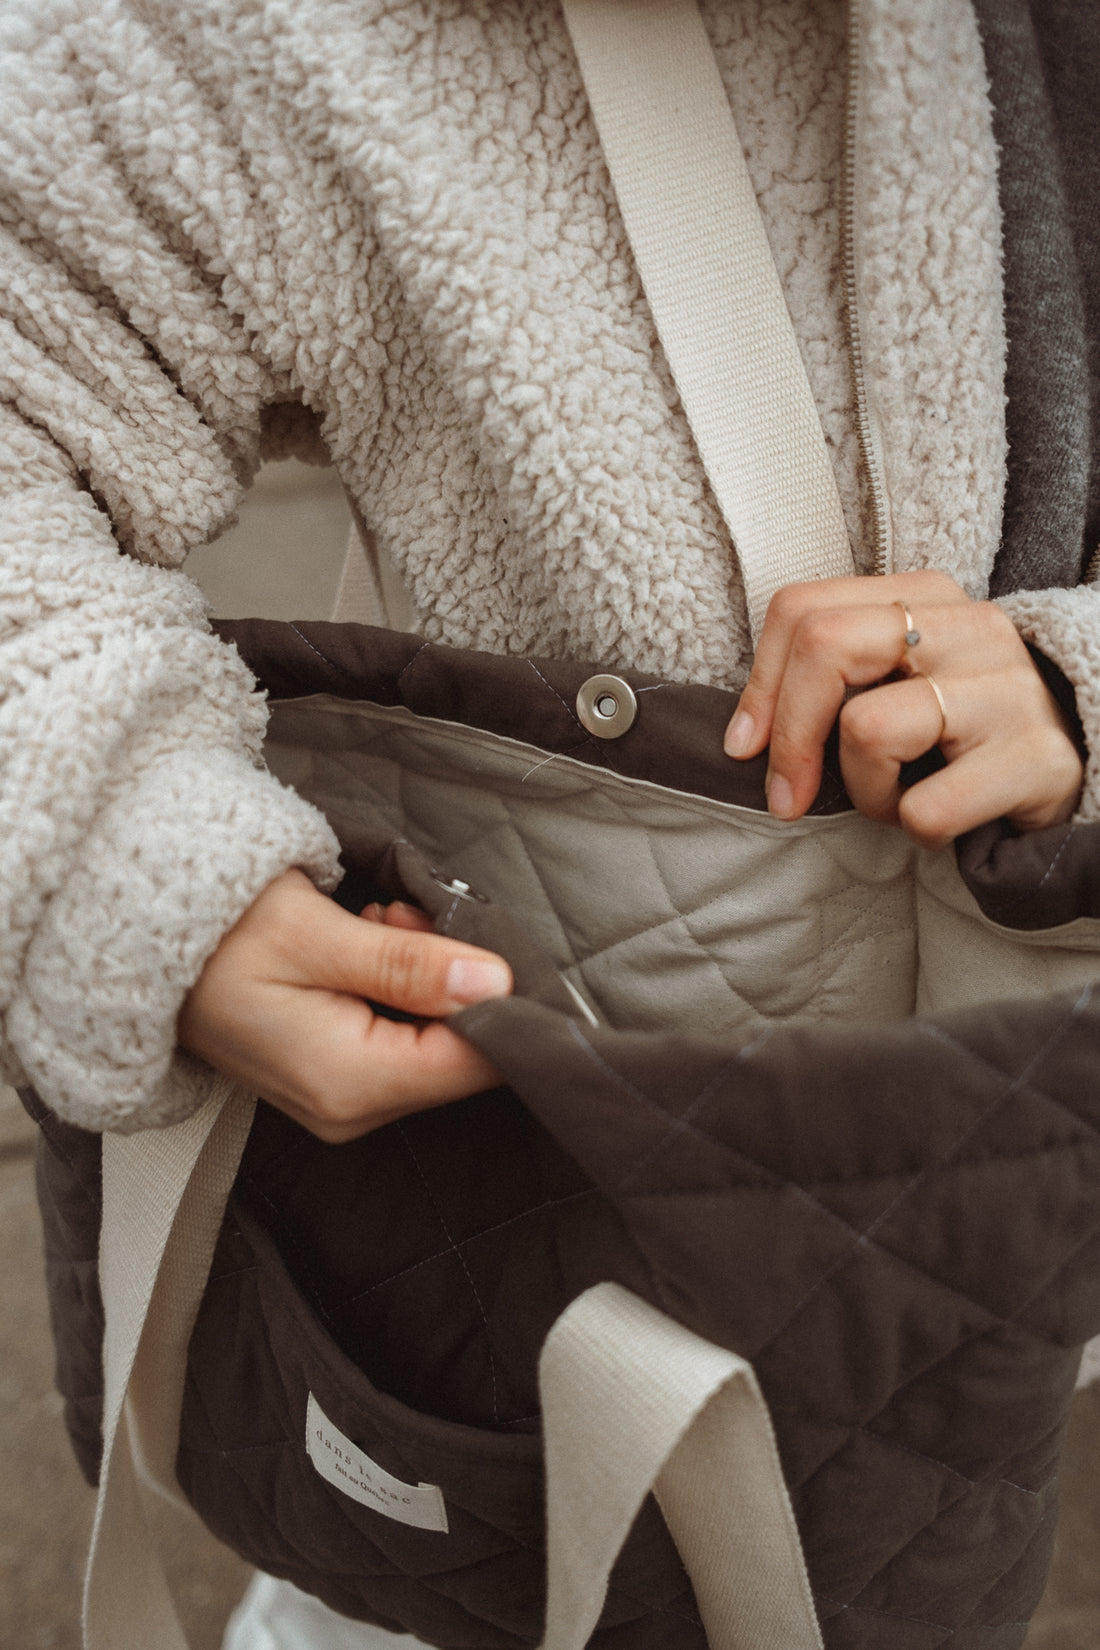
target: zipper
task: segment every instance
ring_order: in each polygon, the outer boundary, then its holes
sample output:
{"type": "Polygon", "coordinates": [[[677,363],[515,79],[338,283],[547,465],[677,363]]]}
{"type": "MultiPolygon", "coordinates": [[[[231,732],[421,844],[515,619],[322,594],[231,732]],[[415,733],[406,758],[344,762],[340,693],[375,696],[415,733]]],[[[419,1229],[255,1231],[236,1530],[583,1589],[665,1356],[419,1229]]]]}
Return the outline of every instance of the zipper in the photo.
{"type": "Polygon", "coordinates": [[[1084,573],[1082,583],[1091,584],[1100,580],[1100,545],[1099,543],[1090,558],[1084,573]]]}
{"type": "Polygon", "coordinates": [[[848,0],[847,83],[841,209],[846,324],[859,444],[872,512],[873,572],[881,576],[893,571],[892,523],[880,432],[867,387],[861,329],[857,269],[857,143],[861,119],[863,40],[863,0],[848,0]]]}

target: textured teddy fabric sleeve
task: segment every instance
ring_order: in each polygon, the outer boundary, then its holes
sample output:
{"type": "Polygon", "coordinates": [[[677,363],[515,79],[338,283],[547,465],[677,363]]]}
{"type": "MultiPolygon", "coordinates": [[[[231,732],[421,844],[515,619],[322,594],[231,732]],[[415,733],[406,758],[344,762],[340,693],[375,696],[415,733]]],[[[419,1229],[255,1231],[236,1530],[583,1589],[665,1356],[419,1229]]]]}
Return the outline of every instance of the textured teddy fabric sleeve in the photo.
{"type": "Polygon", "coordinates": [[[266,709],[238,655],[211,635],[200,591],[179,569],[188,551],[226,525],[257,458],[262,409],[288,391],[251,349],[248,335],[182,247],[179,225],[153,227],[124,155],[101,140],[91,108],[92,92],[70,68],[62,5],[9,10],[0,28],[0,423],[0,855],[0,1049],[9,1081],[30,1080],[58,1114],[85,1127],[123,1129],[170,1123],[188,1114],[204,1097],[204,1070],[175,1049],[175,1022],[183,997],[219,940],[270,880],[292,865],[330,886],[336,871],[337,846],[324,818],[266,773],[260,753],[266,709]]]}
{"type": "Polygon", "coordinates": [[[1100,589],[1090,584],[1073,588],[1038,591],[1020,591],[1000,599],[998,604],[1007,613],[1025,640],[1035,646],[1060,668],[1075,690],[1077,707],[1088,750],[1085,778],[1076,817],[1083,821],[1100,820],[1100,589]]]}

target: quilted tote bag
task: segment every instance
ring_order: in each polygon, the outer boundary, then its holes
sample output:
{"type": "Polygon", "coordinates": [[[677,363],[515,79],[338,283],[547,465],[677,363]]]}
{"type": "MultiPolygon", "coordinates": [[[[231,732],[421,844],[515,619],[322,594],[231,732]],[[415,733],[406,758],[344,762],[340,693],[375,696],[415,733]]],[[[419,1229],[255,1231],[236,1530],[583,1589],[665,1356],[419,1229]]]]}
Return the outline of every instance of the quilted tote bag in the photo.
{"type": "MultiPolygon", "coordinates": [[[[568,662],[490,659],[357,624],[281,626],[225,625],[270,694],[270,766],[325,810],[342,840],[348,904],[397,895],[417,901],[443,931],[504,952],[516,970],[516,997],[465,1011],[454,1023],[494,1061],[509,1087],[330,1149],[222,1084],[203,1113],[175,1130],[104,1142],[101,1274],[106,1311],[103,1473],[85,1615],[91,1650],[183,1644],[144,1524],[149,1488],[188,1502],[239,1552],[344,1611],[449,1646],[710,1650],[1006,1650],[1021,1643],[1041,1587],[1055,1517],[1057,1444],[1082,1343],[1100,1329],[1095,1270],[1100,1203],[1095,993],[1097,918],[1088,884],[1092,827],[1058,841],[979,832],[955,854],[931,855],[851,812],[833,765],[806,820],[779,826],[764,809],[761,766],[719,756],[729,695],[568,662]]],[[[614,176],[663,340],[741,559],[755,627],[779,583],[851,570],[839,500],[726,107],[692,5],[643,3],[620,56],[619,8],[571,0],[568,13],[609,154],[635,99],[635,48],[688,77],[665,86],[673,185],[655,193],[635,133],[614,176]],[[648,242],[673,196],[688,199],[701,144],[739,207],[701,250],[701,295],[738,294],[723,367],[661,297],[675,286],[648,242]],[[674,169],[685,83],[699,128],[674,169]]],[[[71,1143],[54,1124],[55,1169],[71,1143]]]]}
{"type": "Polygon", "coordinates": [[[347,1147],[326,1146],[225,1088],[198,1117],[175,1129],[104,1141],[102,1271],[108,1314],[105,1460],[89,1607],[90,1644],[180,1643],[142,1526],[149,1484],[187,1500],[229,1545],[343,1611],[444,1645],[677,1646],[1018,1646],[1041,1590],[1055,1517],[1057,1450],[1082,1342],[1099,1330],[1095,957],[1079,947],[1096,918],[1014,938],[974,897],[1010,904],[1036,878],[1005,851],[1032,838],[965,843],[948,911],[970,900],[971,955],[987,974],[989,945],[1038,961],[1030,994],[920,1014],[920,933],[919,857],[901,834],[854,816],[831,772],[813,813],[793,834],[764,812],[761,765],[730,765],[718,754],[731,699],[717,690],[619,677],[639,708],[626,734],[579,745],[576,701],[592,678],[583,665],[467,655],[368,626],[226,625],[273,697],[268,760],[328,812],[343,841],[347,901],[402,895],[430,910],[440,930],[505,952],[516,970],[516,997],[465,1011],[455,1023],[492,1058],[510,1087],[395,1124],[347,1147]]]}

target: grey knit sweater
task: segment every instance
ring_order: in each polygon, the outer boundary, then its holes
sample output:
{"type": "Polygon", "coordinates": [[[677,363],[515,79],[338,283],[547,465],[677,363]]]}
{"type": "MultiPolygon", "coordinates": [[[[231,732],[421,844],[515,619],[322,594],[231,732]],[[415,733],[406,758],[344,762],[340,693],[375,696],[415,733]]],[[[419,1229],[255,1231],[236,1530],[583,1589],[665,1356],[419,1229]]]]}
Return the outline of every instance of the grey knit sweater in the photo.
{"type": "MultiPolygon", "coordinates": [[[[553,0],[2,0],[0,7],[0,637],[4,690],[0,711],[0,1024],[7,1075],[31,1080],[56,1110],[85,1126],[129,1128],[181,1118],[204,1097],[207,1074],[173,1045],[178,1005],[219,939],[272,877],[294,864],[329,886],[338,870],[327,823],[262,768],[264,709],[236,655],[211,637],[198,591],[180,569],[188,552],[226,527],[270,437],[290,446],[306,412],[363,517],[405,579],[424,635],[463,646],[579,657],[737,687],[750,655],[737,563],[708,489],[637,279],[561,18],[553,0]]],[[[982,52],[970,7],[959,0],[865,0],[868,80],[859,136],[861,310],[891,492],[897,569],[942,565],[976,597],[985,594],[999,543],[1005,478],[1004,337],[997,160],[982,52]]],[[[728,89],[834,462],[858,562],[866,567],[863,501],[844,339],[838,225],[845,19],[839,0],[703,0],[704,15],[728,89]]],[[[1092,750],[1100,749],[1100,596],[1084,589],[1029,593],[1009,609],[1074,682],[1092,750]]],[[[1100,780],[1091,764],[1082,809],[1100,812],[1100,780]]]]}

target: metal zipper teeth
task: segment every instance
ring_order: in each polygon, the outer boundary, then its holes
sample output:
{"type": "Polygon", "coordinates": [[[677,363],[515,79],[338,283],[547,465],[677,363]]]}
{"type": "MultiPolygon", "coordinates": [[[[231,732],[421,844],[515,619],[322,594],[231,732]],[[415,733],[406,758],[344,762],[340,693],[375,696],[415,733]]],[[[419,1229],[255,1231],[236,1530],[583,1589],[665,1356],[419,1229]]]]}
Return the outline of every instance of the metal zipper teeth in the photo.
{"type": "Polygon", "coordinates": [[[874,572],[883,576],[892,570],[892,525],[880,436],[866,386],[856,267],[856,224],[857,214],[856,161],[862,90],[863,20],[860,0],[850,0],[848,11],[847,84],[841,218],[847,332],[859,444],[872,507],[874,572]]]}
{"type": "Polygon", "coordinates": [[[1090,558],[1084,573],[1082,583],[1091,584],[1100,580],[1100,545],[1099,543],[1090,558]]]}

